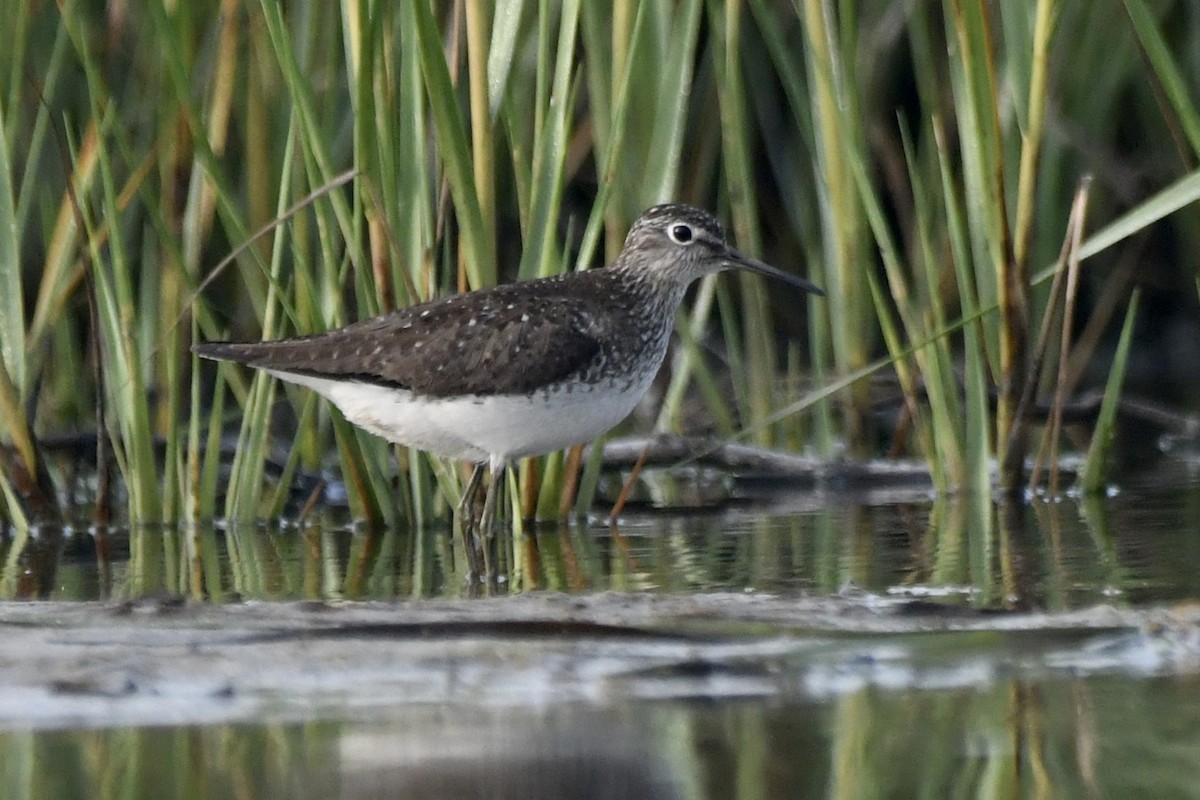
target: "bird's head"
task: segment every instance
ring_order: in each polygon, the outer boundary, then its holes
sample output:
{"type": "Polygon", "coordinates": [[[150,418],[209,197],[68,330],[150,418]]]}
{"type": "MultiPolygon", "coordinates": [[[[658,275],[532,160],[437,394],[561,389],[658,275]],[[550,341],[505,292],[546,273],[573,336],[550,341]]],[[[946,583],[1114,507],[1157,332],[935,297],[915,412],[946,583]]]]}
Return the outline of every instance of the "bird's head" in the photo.
{"type": "Polygon", "coordinates": [[[739,253],[726,242],[723,229],[718,220],[706,211],[684,204],[664,204],[647,209],[630,229],[616,267],[636,272],[641,279],[669,282],[684,286],[705,275],[729,269],[742,269],[779,280],[803,291],[824,295],[820,289],[806,280],[739,253]]]}

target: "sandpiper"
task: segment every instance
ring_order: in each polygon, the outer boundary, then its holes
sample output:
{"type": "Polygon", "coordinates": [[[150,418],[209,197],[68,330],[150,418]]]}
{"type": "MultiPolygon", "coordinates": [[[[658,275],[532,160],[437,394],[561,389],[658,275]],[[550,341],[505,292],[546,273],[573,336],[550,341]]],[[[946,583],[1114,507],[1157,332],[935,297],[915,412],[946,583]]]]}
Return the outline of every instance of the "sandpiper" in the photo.
{"type": "Polygon", "coordinates": [[[727,269],[742,269],[774,278],[805,292],[824,294],[816,285],[738,252],[726,243],[721,225],[710,213],[687,205],[668,204],[650,208],[635,221],[615,262],[605,268],[504,285],[430,301],[323,333],[274,341],[196,344],[193,350],[202,357],[245,364],[313,390],[334,403],[349,421],[389,441],[476,464],[459,510],[471,509],[486,462],[491,471],[480,524],[489,533],[494,523],[498,486],[502,491],[505,468],[513,459],[556,451],[601,436],[628,415],[647,390],[664,359],[674,319],[688,286],[699,277],[727,269]]]}

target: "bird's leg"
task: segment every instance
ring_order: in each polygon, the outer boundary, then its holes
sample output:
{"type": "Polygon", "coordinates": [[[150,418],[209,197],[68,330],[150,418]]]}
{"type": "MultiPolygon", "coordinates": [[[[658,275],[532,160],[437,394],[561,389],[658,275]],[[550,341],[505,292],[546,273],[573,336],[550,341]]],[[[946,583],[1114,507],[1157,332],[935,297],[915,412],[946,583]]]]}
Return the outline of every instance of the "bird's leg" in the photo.
{"type": "Polygon", "coordinates": [[[458,514],[465,520],[474,519],[474,508],[482,480],[484,467],[483,463],[478,463],[474,466],[457,508],[458,514]]]}
{"type": "Polygon", "coordinates": [[[473,534],[476,529],[475,507],[483,477],[484,465],[478,462],[473,469],[455,512],[457,526],[459,530],[468,567],[468,581],[477,582],[480,575],[480,561],[478,553],[479,542],[473,534]]]}
{"type": "Polygon", "coordinates": [[[497,494],[507,492],[506,477],[507,460],[499,457],[492,457],[489,464],[490,474],[481,521],[481,534],[486,537],[491,537],[494,532],[497,513],[497,494]]]}
{"type": "Polygon", "coordinates": [[[490,586],[495,577],[491,549],[495,541],[495,532],[498,496],[507,493],[506,476],[507,460],[499,457],[492,457],[489,466],[489,480],[482,515],[480,521],[480,542],[483,552],[485,582],[490,586]]]}

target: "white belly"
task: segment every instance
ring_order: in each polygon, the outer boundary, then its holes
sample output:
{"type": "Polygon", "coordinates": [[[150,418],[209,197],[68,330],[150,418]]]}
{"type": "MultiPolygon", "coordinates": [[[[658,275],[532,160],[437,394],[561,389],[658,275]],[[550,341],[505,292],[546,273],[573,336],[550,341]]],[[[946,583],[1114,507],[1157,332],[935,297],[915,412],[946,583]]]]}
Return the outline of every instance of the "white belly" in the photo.
{"type": "Polygon", "coordinates": [[[595,439],[626,417],[647,390],[652,374],[626,387],[625,383],[582,387],[532,395],[469,396],[445,399],[416,396],[405,390],[353,382],[348,383],[270,370],[274,376],[312,389],[333,402],[351,422],[394,443],[425,450],[444,457],[482,462],[494,456],[505,460],[532,455],[543,454],[595,439]]]}

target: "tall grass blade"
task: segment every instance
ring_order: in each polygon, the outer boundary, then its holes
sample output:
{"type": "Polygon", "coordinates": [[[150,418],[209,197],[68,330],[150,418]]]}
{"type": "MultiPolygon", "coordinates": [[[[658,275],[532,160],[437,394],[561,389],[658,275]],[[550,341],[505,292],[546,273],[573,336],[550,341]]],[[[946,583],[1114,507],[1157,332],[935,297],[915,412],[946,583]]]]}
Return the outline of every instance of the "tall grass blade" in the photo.
{"type": "Polygon", "coordinates": [[[513,67],[525,0],[498,0],[494,7],[492,32],[487,60],[488,112],[493,118],[497,116],[507,88],[507,83],[513,67]]]}
{"type": "MultiPolygon", "coordinates": [[[[1025,71],[1028,71],[1027,107],[1019,110],[1024,112],[1015,221],[1013,236],[1013,259],[1023,273],[1027,271],[1027,259],[1032,230],[1038,183],[1038,166],[1040,162],[1047,100],[1049,65],[1049,53],[1055,27],[1057,0],[1037,0],[1034,16],[1035,20],[1031,39],[1028,43],[1030,63],[1027,70],[1021,70],[1012,83],[1024,88],[1025,71]]],[[[1012,27],[1021,28],[1028,12],[1024,4],[1010,4],[1001,6],[1003,16],[1013,19],[1012,27]]],[[[1010,47],[1013,62],[1018,63],[1026,54],[1022,47],[1010,47]]],[[[1017,280],[1026,280],[1025,276],[1017,276],[1017,280]]]]}
{"type": "Polygon", "coordinates": [[[952,0],[947,11],[947,35],[955,41],[958,59],[951,69],[959,122],[963,129],[961,150],[967,184],[968,209],[978,284],[989,289],[1000,311],[995,332],[999,360],[996,381],[999,387],[995,416],[995,442],[1002,486],[1019,486],[1024,448],[1020,441],[1009,453],[1008,440],[1027,367],[1028,303],[1026,295],[1028,282],[1025,265],[1013,260],[1005,185],[1005,155],[1000,116],[1001,112],[991,18],[986,4],[975,0],[952,0]]]}
{"type": "MultiPolygon", "coordinates": [[[[857,53],[842,51],[843,43],[853,47],[854,38],[843,32],[852,23],[835,15],[833,5],[825,0],[804,0],[796,5],[804,33],[808,93],[813,127],[814,169],[813,191],[817,193],[824,252],[822,285],[826,289],[833,361],[838,372],[846,376],[866,367],[879,329],[872,317],[872,298],[862,265],[867,262],[867,226],[849,159],[856,152],[860,161],[867,161],[857,105],[853,69],[857,53]]],[[[850,452],[862,456],[868,452],[870,395],[867,383],[850,385],[842,398],[841,434],[850,452]]],[[[839,4],[839,10],[850,12],[850,4],[839,4]]]]}
{"type": "Polygon", "coordinates": [[[1191,159],[1200,154],[1200,111],[1193,100],[1196,90],[1195,75],[1185,76],[1177,56],[1163,34],[1161,12],[1158,19],[1144,0],[1122,0],[1141,45],[1151,65],[1174,114],[1174,120],[1181,128],[1191,149],[1191,159]]]}
{"type": "MultiPolygon", "coordinates": [[[[292,37],[288,32],[281,5],[273,0],[262,0],[263,17],[284,78],[292,110],[300,132],[299,140],[306,162],[312,165],[312,182],[319,185],[333,180],[338,172],[332,164],[332,145],[328,132],[323,129],[321,116],[316,107],[311,78],[300,59],[309,55],[308,51],[297,52],[292,37]]],[[[349,242],[355,241],[354,228],[349,207],[340,193],[330,193],[327,198],[343,238],[349,242]]],[[[351,247],[345,251],[350,260],[355,260],[359,254],[351,247]]],[[[313,11],[319,11],[320,7],[313,7],[313,11]]]]}
{"type": "Polygon", "coordinates": [[[883,291],[874,275],[868,275],[868,283],[877,307],[877,317],[884,341],[892,357],[891,364],[896,371],[906,402],[906,409],[910,414],[922,451],[928,462],[934,486],[943,491],[951,487],[954,473],[953,465],[958,459],[952,459],[950,467],[940,458],[929,428],[916,400],[918,390],[916,385],[918,376],[907,361],[909,354],[905,352],[905,347],[883,291]]]}
{"type": "MultiPolygon", "coordinates": [[[[762,251],[758,214],[757,194],[751,161],[751,122],[741,66],[741,24],[744,18],[742,3],[711,5],[710,21],[714,31],[714,67],[721,123],[724,178],[729,197],[733,227],[739,247],[756,254],[762,251]]],[[[762,280],[746,274],[738,274],[741,291],[740,319],[744,320],[742,335],[747,363],[742,377],[748,383],[743,418],[754,424],[765,420],[779,404],[775,400],[776,347],[772,326],[753,324],[771,317],[762,280]]],[[[760,426],[757,438],[762,445],[772,444],[771,431],[760,426]]]]}
{"type": "MultiPolygon", "coordinates": [[[[84,207],[79,214],[84,221],[101,330],[95,333],[102,339],[102,374],[116,452],[128,494],[129,514],[132,519],[145,522],[160,521],[162,508],[159,474],[154,452],[154,434],[143,359],[135,327],[143,317],[137,306],[132,263],[121,236],[108,236],[106,259],[101,234],[84,207]]],[[[122,216],[115,185],[114,167],[108,141],[101,135],[98,148],[100,209],[110,230],[122,216]]],[[[101,132],[116,120],[114,107],[100,108],[100,98],[104,95],[97,65],[89,59],[84,59],[95,119],[102,121],[101,132]]]]}
{"type": "MultiPolygon", "coordinates": [[[[0,365],[17,396],[22,397],[26,391],[25,326],[24,291],[20,253],[20,236],[14,203],[11,158],[6,136],[0,135],[0,365]]],[[[6,129],[4,110],[0,107],[0,132],[6,129]]]]}
{"type": "Polygon", "coordinates": [[[564,180],[565,161],[570,133],[570,113],[574,106],[576,66],[574,56],[580,10],[579,0],[568,0],[560,5],[560,25],[554,60],[553,77],[542,126],[534,130],[533,153],[529,183],[531,191],[529,211],[524,229],[522,255],[519,273],[522,278],[540,277],[561,272],[560,249],[556,244],[564,180]]]}
{"type": "MultiPolygon", "coordinates": [[[[20,254],[20,242],[13,200],[11,162],[6,136],[0,136],[0,421],[20,460],[21,467],[28,476],[36,475],[39,465],[30,423],[26,416],[23,400],[26,384],[26,365],[24,295],[20,254]]],[[[0,476],[4,481],[5,495],[14,498],[8,476],[3,468],[3,459],[0,463],[0,476]]],[[[20,515],[20,508],[9,502],[10,513],[20,515]]],[[[0,109],[0,129],[5,129],[3,111],[0,109]]]]}
{"type": "MultiPolygon", "coordinates": [[[[1081,245],[1079,257],[1084,260],[1099,253],[1145,229],[1176,211],[1200,200],[1200,170],[1195,170],[1154,194],[1092,235],[1081,245]]],[[[1049,266],[1038,275],[1038,281],[1048,279],[1053,273],[1055,267],[1049,266]]]]}
{"type": "Polygon", "coordinates": [[[1097,420],[1080,479],[1080,486],[1086,493],[1097,493],[1104,491],[1107,472],[1107,458],[1112,440],[1121,391],[1127,367],[1140,298],[1140,289],[1135,289],[1131,297],[1109,375],[1097,420]]]}
{"type": "Polygon", "coordinates": [[[479,203],[485,237],[494,243],[496,237],[496,197],[494,156],[496,152],[493,129],[494,118],[490,106],[489,66],[490,62],[487,33],[490,21],[488,4],[468,3],[465,10],[467,41],[468,81],[472,143],[472,157],[475,188],[479,203]]]}
{"type": "Polygon", "coordinates": [[[460,253],[471,289],[495,284],[497,273],[494,241],[488,238],[473,175],[468,135],[441,42],[441,37],[429,5],[423,1],[405,5],[404,13],[416,15],[412,18],[428,100],[434,119],[439,152],[453,199],[460,232],[460,253]]]}
{"type": "MultiPolygon", "coordinates": [[[[670,200],[676,197],[680,183],[680,167],[688,126],[688,100],[692,97],[702,5],[701,0],[683,0],[672,13],[666,33],[665,54],[660,46],[635,39],[639,47],[640,59],[644,61],[651,54],[662,59],[658,66],[658,85],[653,94],[660,102],[655,104],[652,135],[645,153],[643,179],[632,184],[638,191],[638,205],[649,205],[670,200]]],[[[632,60],[622,78],[626,86],[645,73],[635,72],[632,60]]],[[[641,3],[638,10],[639,23],[643,14],[650,15],[641,3]]]]}
{"type": "MultiPolygon", "coordinates": [[[[594,110],[592,115],[597,131],[597,148],[601,160],[599,171],[599,188],[584,231],[575,265],[576,270],[586,269],[593,264],[606,218],[616,217],[615,209],[610,208],[610,199],[615,188],[625,185],[620,179],[631,149],[625,146],[627,129],[632,107],[631,88],[635,73],[633,66],[635,56],[648,46],[645,39],[651,35],[646,4],[642,4],[634,21],[630,47],[626,62],[620,70],[620,77],[615,87],[610,120],[602,131],[600,110],[594,110]]],[[[593,32],[584,23],[583,28],[584,47],[589,47],[589,52],[603,52],[603,43],[591,42],[607,31],[593,32]]],[[[597,93],[603,94],[606,85],[594,79],[590,84],[593,98],[597,93]]],[[[586,10],[582,18],[588,19],[586,10]]]]}
{"type": "MultiPolygon", "coordinates": [[[[236,447],[230,470],[229,488],[226,496],[225,515],[230,520],[245,521],[257,518],[262,511],[263,478],[269,453],[271,408],[274,401],[274,378],[256,370],[244,402],[236,447]]],[[[287,231],[283,225],[274,229],[267,292],[261,326],[262,339],[277,338],[279,328],[281,280],[287,231]]],[[[293,169],[283,169],[280,174],[280,183],[278,188],[276,217],[280,216],[287,207],[293,184],[293,169]]],[[[293,135],[288,137],[285,152],[285,163],[291,164],[297,138],[297,121],[293,119],[293,135]]],[[[223,377],[238,368],[222,363],[218,370],[223,377]]],[[[297,270],[298,278],[306,273],[302,270],[297,270]]]]}

